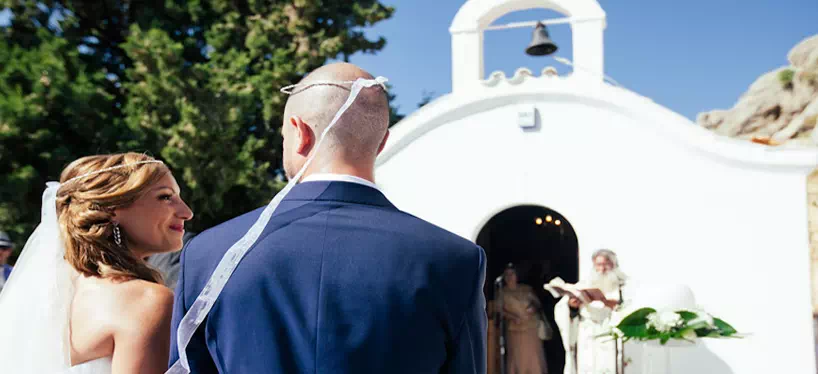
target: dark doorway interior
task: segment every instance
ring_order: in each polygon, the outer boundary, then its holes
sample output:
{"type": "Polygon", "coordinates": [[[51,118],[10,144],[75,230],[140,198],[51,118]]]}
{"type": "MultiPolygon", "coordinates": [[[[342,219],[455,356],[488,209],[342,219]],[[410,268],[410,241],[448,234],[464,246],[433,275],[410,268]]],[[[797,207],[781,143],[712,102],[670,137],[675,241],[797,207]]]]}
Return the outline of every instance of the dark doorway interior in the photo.
{"type": "MultiPolygon", "coordinates": [[[[494,281],[501,276],[507,263],[513,263],[517,269],[519,281],[532,287],[542,303],[544,314],[555,331],[552,340],[543,342],[550,373],[562,373],[564,364],[564,352],[559,333],[554,322],[554,307],[556,300],[541,287],[556,276],[572,283],[578,281],[578,243],[576,234],[567,219],[556,211],[540,206],[516,206],[503,211],[491,218],[478,235],[476,243],[485,249],[488,259],[486,284],[484,290],[487,300],[492,301],[494,297],[494,281]]],[[[490,343],[489,348],[498,346],[490,343]]],[[[490,351],[489,358],[493,357],[490,351]]]]}

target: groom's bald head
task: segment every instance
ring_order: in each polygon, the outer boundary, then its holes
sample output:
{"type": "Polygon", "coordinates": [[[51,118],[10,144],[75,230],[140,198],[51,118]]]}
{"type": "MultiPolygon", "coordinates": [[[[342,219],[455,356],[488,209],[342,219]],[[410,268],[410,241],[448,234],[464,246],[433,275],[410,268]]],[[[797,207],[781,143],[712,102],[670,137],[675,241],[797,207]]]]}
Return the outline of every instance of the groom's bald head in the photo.
{"type": "MultiPolygon", "coordinates": [[[[334,63],[319,68],[307,75],[293,91],[286,104],[284,115],[284,137],[287,144],[288,131],[297,131],[296,117],[309,126],[317,139],[349,97],[352,84],[333,83],[310,85],[316,83],[328,81],[332,82],[353,81],[359,78],[373,79],[371,74],[350,63],[334,63]]],[[[327,136],[325,152],[332,158],[339,157],[353,162],[374,160],[381,147],[387,132],[389,117],[389,107],[386,93],[380,85],[362,89],[353,103],[344,113],[327,136]]],[[[287,153],[294,151],[285,145],[285,170],[289,166],[297,171],[296,165],[287,165],[287,153]]],[[[289,175],[294,170],[287,170],[289,175]]]]}

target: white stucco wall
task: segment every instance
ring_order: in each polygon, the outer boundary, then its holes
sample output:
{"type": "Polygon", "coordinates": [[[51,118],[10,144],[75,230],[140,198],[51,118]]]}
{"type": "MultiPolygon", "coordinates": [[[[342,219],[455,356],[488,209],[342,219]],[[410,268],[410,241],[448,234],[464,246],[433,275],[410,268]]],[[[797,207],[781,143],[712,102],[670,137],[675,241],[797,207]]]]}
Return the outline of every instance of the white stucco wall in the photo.
{"type": "Polygon", "coordinates": [[[442,97],[396,126],[375,172],[378,183],[396,206],[471,240],[494,214],[514,205],[537,204],[556,210],[566,216],[578,234],[582,276],[589,270],[591,251],[604,246],[618,252],[623,268],[637,282],[685,283],[693,290],[698,304],[752,336],[739,340],[706,340],[703,346],[675,354],[674,367],[685,373],[731,372],[736,373],[815,373],[811,310],[806,200],[806,175],[815,165],[818,154],[808,150],[771,150],[759,145],[717,137],[645,98],[611,86],[566,78],[526,77],[522,73],[513,84],[504,79],[470,93],[442,97]],[[526,131],[517,126],[518,111],[534,108],[539,112],[540,128],[526,131]]]}

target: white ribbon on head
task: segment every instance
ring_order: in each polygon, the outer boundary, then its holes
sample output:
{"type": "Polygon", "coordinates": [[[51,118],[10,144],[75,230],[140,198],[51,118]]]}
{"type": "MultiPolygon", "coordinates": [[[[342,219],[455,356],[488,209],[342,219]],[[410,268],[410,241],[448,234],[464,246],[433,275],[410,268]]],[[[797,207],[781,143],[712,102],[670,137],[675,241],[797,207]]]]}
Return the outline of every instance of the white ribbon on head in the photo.
{"type": "Polygon", "coordinates": [[[243,237],[231,246],[224,255],[204,287],[179,324],[177,331],[177,346],[179,358],[169,369],[165,374],[190,374],[190,369],[186,349],[195,332],[204,320],[212,308],[227,282],[246,253],[256,242],[272,216],[279,204],[299,181],[320,150],[322,144],[327,134],[333,127],[344,113],[352,104],[362,89],[379,85],[385,90],[387,79],[380,76],[374,79],[366,79],[360,78],[354,81],[318,81],[305,84],[292,85],[282,88],[281,92],[289,94],[300,92],[310,87],[318,85],[327,85],[352,84],[350,95],[344,104],[337,112],[332,120],[322,133],[315,147],[315,151],[308,158],[300,170],[270,202],[262,212],[260,216],[243,237]],[[303,87],[298,91],[294,91],[298,87],[303,87]]]}

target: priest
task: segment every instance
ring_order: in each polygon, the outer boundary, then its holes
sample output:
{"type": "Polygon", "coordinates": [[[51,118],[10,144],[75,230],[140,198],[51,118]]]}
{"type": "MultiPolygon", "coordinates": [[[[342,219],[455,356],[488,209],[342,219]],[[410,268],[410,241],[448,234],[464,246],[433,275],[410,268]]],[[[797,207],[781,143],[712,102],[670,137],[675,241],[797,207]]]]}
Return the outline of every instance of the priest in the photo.
{"type": "Polygon", "coordinates": [[[600,249],[592,254],[593,270],[589,278],[579,282],[576,287],[588,296],[585,302],[578,298],[567,295],[563,296],[555,307],[555,319],[561,335],[566,354],[564,374],[617,374],[617,343],[609,338],[597,338],[597,336],[609,331],[616,316],[616,310],[622,299],[622,290],[626,277],[619,269],[616,253],[607,249],[600,249]]]}

